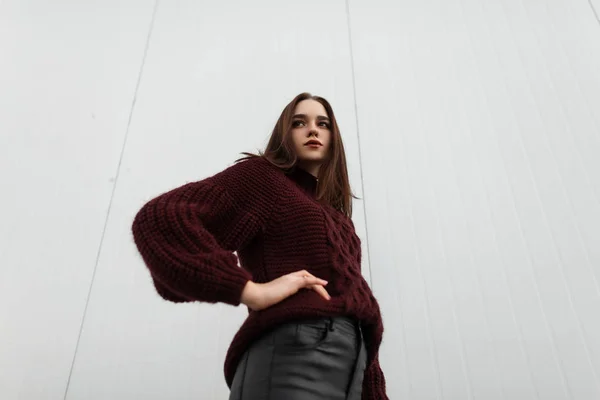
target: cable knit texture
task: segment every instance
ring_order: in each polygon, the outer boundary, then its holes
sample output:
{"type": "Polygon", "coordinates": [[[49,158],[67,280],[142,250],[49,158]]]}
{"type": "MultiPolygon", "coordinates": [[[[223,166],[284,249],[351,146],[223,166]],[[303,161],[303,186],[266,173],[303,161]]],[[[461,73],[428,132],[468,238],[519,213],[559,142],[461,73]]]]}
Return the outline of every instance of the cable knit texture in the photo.
{"type": "Polygon", "coordinates": [[[312,290],[303,290],[262,311],[248,310],[248,316],[232,340],[225,359],[224,372],[226,383],[231,387],[238,361],[253,341],[280,324],[305,318],[350,315],[362,321],[368,354],[367,367],[364,375],[362,400],[387,399],[385,377],[380,367],[378,355],[383,333],[383,325],[379,306],[361,272],[361,244],[351,219],[332,207],[318,202],[315,198],[317,179],[302,169],[296,168],[286,173],[259,156],[239,162],[208,178],[173,189],[147,202],[136,215],[132,227],[134,240],[153,280],[157,293],[164,299],[175,303],[197,301],[214,303],[221,302],[236,306],[240,304],[242,291],[249,280],[262,284],[286,274],[304,269],[330,283],[326,287],[332,299],[328,301],[312,290]]]}

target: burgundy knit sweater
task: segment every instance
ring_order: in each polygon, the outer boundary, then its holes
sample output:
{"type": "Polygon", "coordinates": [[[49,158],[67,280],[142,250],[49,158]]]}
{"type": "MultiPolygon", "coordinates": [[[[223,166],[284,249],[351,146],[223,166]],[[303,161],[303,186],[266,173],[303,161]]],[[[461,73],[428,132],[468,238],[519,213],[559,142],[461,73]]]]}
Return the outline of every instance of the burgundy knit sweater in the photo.
{"type": "Polygon", "coordinates": [[[297,167],[286,173],[259,156],[237,163],[206,179],[186,184],[163,194],[146,203],[136,215],[132,227],[134,240],[142,257],[152,276],[155,288],[161,297],[172,302],[221,302],[236,306],[240,304],[241,294],[247,282],[265,283],[286,274],[304,269],[312,274],[329,282],[326,288],[331,297],[329,301],[313,290],[303,290],[272,306],[260,311],[248,310],[249,314],[232,340],[225,359],[224,370],[226,383],[230,387],[239,360],[250,344],[269,330],[282,323],[307,318],[350,315],[362,321],[368,354],[367,367],[364,377],[362,399],[376,400],[387,399],[384,375],[380,367],[378,354],[383,332],[383,326],[379,306],[361,272],[361,242],[356,234],[352,220],[334,208],[316,201],[315,194],[317,179],[304,170],[297,167]]]}

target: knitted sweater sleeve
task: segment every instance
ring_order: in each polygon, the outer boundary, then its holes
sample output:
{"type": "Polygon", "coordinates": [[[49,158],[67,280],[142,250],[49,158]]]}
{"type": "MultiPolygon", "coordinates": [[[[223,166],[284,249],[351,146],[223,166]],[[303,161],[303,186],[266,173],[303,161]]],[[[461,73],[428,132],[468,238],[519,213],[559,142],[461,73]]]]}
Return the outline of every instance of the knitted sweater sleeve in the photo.
{"type": "Polygon", "coordinates": [[[240,304],[242,292],[247,282],[252,279],[251,274],[237,265],[237,258],[233,252],[241,249],[262,229],[275,202],[273,190],[264,190],[265,178],[271,172],[263,159],[250,159],[233,165],[215,175],[200,181],[189,183],[165,193],[147,202],[137,213],[132,224],[132,231],[135,244],[151,274],[156,291],[162,298],[174,302],[202,301],[211,303],[222,302],[236,306],[240,304]]]}
{"type": "Polygon", "coordinates": [[[389,399],[386,393],[386,380],[380,366],[378,356],[377,356],[366,370],[363,379],[362,400],[389,400],[389,399]]]}
{"type": "Polygon", "coordinates": [[[367,343],[367,350],[369,355],[367,365],[363,379],[362,400],[389,400],[386,391],[386,380],[379,362],[379,350],[383,338],[384,328],[379,304],[371,292],[371,296],[373,307],[373,313],[374,317],[373,322],[364,332],[367,343]]]}

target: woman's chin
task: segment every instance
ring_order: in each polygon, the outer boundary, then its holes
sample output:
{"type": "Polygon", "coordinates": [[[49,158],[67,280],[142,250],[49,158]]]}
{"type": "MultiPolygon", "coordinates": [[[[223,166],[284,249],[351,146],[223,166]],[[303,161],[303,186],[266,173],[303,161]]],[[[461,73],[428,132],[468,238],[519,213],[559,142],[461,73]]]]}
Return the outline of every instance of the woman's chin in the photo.
{"type": "Polygon", "coordinates": [[[299,162],[313,164],[319,164],[323,162],[324,160],[325,159],[321,156],[312,155],[308,156],[303,155],[299,155],[298,158],[299,162]]]}

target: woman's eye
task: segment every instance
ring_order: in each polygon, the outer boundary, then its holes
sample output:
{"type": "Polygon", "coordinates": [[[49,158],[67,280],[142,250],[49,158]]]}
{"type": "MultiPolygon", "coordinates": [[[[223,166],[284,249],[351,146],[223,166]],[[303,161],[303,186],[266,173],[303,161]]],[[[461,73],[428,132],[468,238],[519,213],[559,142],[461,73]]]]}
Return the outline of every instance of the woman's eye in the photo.
{"type": "MultiPolygon", "coordinates": [[[[304,123],[303,121],[297,120],[295,121],[293,121],[292,126],[298,126],[296,125],[300,123],[304,123]]],[[[326,122],[321,122],[320,125],[322,125],[326,128],[329,128],[329,124],[326,122]]]]}

